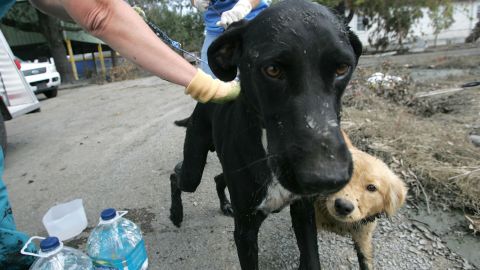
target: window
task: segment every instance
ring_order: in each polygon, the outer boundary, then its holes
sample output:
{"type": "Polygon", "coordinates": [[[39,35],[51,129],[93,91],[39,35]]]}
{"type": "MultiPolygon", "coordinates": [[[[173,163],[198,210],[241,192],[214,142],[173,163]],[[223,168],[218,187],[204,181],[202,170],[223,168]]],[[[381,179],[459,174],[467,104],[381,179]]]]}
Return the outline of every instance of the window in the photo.
{"type": "Polygon", "coordinates": [[[477,19],[480,19],[480,4],[479,6],[478,4],[477,9],[476,15],[477,19]]]}

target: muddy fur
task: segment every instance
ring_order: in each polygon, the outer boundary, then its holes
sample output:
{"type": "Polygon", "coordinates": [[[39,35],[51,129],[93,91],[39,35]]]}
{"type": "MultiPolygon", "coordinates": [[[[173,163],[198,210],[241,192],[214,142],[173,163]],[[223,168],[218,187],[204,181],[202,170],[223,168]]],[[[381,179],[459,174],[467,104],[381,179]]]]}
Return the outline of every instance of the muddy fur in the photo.
{"type": "MultiPolygon", "coordinates": [[[[207,52],[209,65],[213,72],[220,80],[231,81],[240,73],[241,94],[235,100],[222,104],[198,103],[186,124],[187,128],[183,149],[183,163],[180,171],[171,180],[172,205],[171,216],[173,224],[180,227],[182,218],[179,212],[182,192],[194,192],[201,182],[209,150],[215,149],[224,173],[224,184],[228,189],[235,227],[233,232],[241,269],[258,269],[258,235],[260,227],[269,214],[289,204],[292,225],[297,241],[300,269],[320,269],[313,202],[316,196],[334,193],[344,187],[351,177],[353,166],[351,156],[340,132],[341,98],[357,64],[362,51],[362,46],[358,38],[344,23],[343,19],[330,9],[309,1],[295,0],[285,0],[271,6],[250,21],[241,21],[234,24],[211,44],[207,52]]],[[[222,212],[230,211],[228,201],[224,200],[222,212]]],[[[220,192],[226,188],[219,186],[220,192]]]]}
{"type": "Polygon", "coordinates": [[[390,217],[404,204],[407,190],[403,181],[399,178],[380,160],[370,155],[355,148],[344,133],[345,138],[354,162],[354,168],[353,175],[348,185],[338,192],[328,196],[318,198],[315,204],[316,224],[318,230],[327,230],[342,235],[350,235],[354,241],[361,269],[373,269],[373,255],[372,238],[373,232],[377,224],[376,219],[381,216],[385,216],[390,217]]]}

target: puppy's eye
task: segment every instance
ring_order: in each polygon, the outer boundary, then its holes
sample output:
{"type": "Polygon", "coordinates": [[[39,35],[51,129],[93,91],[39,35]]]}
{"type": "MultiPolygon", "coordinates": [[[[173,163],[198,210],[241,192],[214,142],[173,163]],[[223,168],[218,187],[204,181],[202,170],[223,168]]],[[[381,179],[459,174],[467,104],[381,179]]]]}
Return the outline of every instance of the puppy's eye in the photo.
{"type": "Polygon", "coordinates": [[[335,73],[338,76],[340,76],[344,75],[349,71],[350,67],[350,66],[345,64],[341,64],[341,65],[337,67],[335,73]]]}
{"type": "Polygon", "coordinates": [[[371,192],[375,192],[377,189],[375,185],[371,184],[369,184],[366,188],[367,190],[371,192]]]}
{"type": "Polygon", "coordinates": [[[263,72],[268,76],[275,79],[281,77],[282,73],[282,71],[278,66],[274,65],[270,65],[263,68],[263,72]]]}

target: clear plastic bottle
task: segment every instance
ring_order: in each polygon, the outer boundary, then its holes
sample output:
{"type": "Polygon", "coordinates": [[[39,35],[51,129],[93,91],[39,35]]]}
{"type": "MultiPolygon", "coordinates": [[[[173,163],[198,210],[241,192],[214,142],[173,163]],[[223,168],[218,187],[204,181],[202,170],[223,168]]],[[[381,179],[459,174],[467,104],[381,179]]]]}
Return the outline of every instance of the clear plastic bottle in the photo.
{"type": "Polygon", "coordinates": [[[131,221],[122,217],[127,211],[117,211],[111,207],[102,211],[99,224],[92,232],[89,237],[87,243],[87,253],[92,260],[95,269],[111,269],[134,270],[147,269],[148,265],[148,260],[144,241],[139,227],[131,221]]]}
{"type": "Polygon", "coordinates": [[[40,257],[31,265],[30,270],[94,270],[91,259],[86,255],[80,251],[72,248],[63,246],[63,243],[56,237],[49,237],[45,238],[37,237],[32,237],[22,250],[22,254],[40,257]],[[26,252],[25,249],[31,241],[32,239],[43,239],[40,243],[40,250],[38,254],[26,252]]]}

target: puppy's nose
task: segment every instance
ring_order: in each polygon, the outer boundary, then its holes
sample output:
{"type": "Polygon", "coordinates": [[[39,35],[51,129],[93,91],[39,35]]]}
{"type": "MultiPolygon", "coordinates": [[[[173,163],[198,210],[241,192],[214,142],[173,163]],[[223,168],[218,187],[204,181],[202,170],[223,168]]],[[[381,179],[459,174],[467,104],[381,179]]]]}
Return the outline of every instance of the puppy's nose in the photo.
{"type": "Polygon", "coordinates": [[[354,209],[354,205],[350,202],[348,200],[340,199],[336,199],[334,205],[336,212],[340,215],[345,216],[351,213],[354,209]]]}

